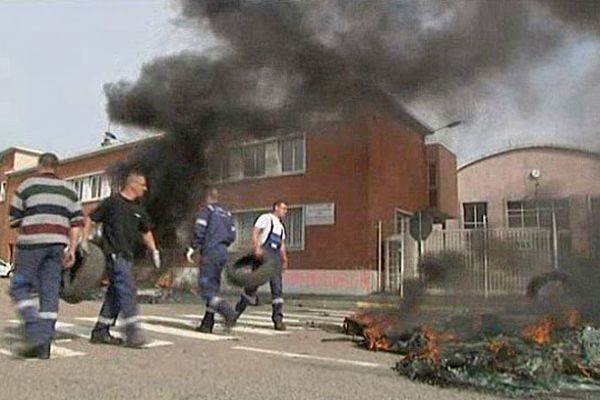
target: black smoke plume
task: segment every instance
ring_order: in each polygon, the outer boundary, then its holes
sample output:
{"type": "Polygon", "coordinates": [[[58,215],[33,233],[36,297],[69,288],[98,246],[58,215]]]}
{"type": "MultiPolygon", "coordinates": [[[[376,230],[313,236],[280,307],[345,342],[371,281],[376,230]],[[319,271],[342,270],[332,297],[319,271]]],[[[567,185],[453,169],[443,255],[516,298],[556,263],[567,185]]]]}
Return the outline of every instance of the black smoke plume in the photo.
{"type": "MultiPolygon", "coordinates": [[[[234,138],[254,137],[302,129],[316,131],[319,121],[342,118],[367,104],[394,101],[398,106],[429,98],[444,99],[442,113],[451,114],[460,108],[453,96],[455,88],[502,80],[515,66],[526,69],[540,65],[574,35],[597,35],[599,31],[600,2],[551,0],[495,1],[460,0],[452,1],[347,1],[343,0],[299,1],[184,0],[180,2],[182,16],[197,34],[215,36],[220,44],[218,50],[203,54],[186,52],[154,60],[144,66],[138,81],[107,84],[108,112],[113,122],[164,131],[164,139],[141,152],[131,163],[140,166],[149,174],[152,186],[149,207],[154,219],[168,233],[192,210],[198,189],[207,176],[206,151],[216,152],[224,141],[234,138]]],[[[516,76],[511,82],[518,91],[517,100],[529,105],[536,102],[535,94],[516,76]]]]}

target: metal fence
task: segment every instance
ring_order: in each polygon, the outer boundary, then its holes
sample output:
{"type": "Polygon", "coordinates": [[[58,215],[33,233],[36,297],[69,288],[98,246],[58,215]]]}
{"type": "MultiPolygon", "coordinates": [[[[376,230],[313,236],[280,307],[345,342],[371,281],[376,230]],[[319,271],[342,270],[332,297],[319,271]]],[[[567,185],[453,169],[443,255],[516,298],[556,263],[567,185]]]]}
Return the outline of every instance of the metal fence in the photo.
{"type": "Polygon", "coordinates": [[[500,229],[473,229],[435,230],[421,245],[421,249],[418,243],[404,231],[385,240],[384,290],[403,293],[405,281],[412,279],[419,279],[418,260],[441,263],[447,269],[447,276],[441,283],[431,284],[427,287],[430,294],[451,294],[455,293],[486,296],[520,294],[524,293],[529,279],[536,274],[553,267],[553,250],[552,231],[544,229],[524,229],[502,228],[500,229]]]}

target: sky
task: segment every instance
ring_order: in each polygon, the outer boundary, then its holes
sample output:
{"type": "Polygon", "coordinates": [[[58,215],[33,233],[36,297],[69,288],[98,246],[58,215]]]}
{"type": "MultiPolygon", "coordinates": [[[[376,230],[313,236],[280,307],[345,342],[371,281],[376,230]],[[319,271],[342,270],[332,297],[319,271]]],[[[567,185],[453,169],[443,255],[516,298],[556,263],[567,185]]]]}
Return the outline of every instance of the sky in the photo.
{"type": "MultiPolygon", "coordinates": [[[[166,0],[61,0],[44,1],[22,0],[1,0],[0,5],[0,104],[0,149],[17,146],[55,152],[64,157],[97,148],[108,125],[105,109],[106,101],[102,88],[103,84],[121,79],[135,79],[142,65],[156,56],[177,52],[189,48],[202,48],[204,45],[177,24],[178,11],[173,2],[166,0]]],[[[141,135],[126,128],[113,126],[112,131],[126,141],[141,135]]]]}
{"type": "MultiPolygon", "coordinates": [[[[211,38],[192,34],[178,17],[177,2],[170,0],[0,0],[0,141],[0,150],[14,145],[55,152],[61,156],[69,156],[98,148],[108,124],[103,84],[124,79],[135,81],[143,64],[158,56],[171,54],[190,49],[201,50],[214,44],[211,38]]],[[[539,143],[559,143],[600,150],[600,112],[596,111],[600,100],[600,45],[597,38],[581,35],[549,55],[544,63],[529,71],[523,71],[517,62],[504,78],[502,85],[475,82],[476,87],[456,87],[456,102],[449,110],[447,101],[423,97],[408,107],[414,114],[430,126],[437,127],[457,119],[465,121],[458,128],[438,132],[432,139],[441,141],[456,153],[461,163],[512,145],[539,143]],[[524,82],[530,89],[527,96],[519,97],[519,84],[524,82]]],[[[126,142],[145,133],[126,127],[112,125],[110,130],[126,142]]]]}

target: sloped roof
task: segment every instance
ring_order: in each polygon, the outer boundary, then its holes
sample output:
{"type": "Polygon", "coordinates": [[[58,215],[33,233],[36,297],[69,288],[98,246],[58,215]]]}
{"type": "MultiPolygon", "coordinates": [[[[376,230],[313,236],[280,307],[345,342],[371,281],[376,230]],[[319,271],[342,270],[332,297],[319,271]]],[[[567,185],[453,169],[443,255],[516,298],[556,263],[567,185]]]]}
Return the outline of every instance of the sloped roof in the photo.
{"type": "Polygon", "coordinates": [[[500,156],[508,153],[542,149],[554,150],[568,152],[573,152],[585,154],[594,157],[600,157],[600,152],[576,146],[545,143],[540,143],[538,144],[532,144],[513,146],[496,151],[490,153],[476,159],[467,162],[459,167],[457,171],[460,171],[475,164],[477,164],[488,159],[500,156]]]}

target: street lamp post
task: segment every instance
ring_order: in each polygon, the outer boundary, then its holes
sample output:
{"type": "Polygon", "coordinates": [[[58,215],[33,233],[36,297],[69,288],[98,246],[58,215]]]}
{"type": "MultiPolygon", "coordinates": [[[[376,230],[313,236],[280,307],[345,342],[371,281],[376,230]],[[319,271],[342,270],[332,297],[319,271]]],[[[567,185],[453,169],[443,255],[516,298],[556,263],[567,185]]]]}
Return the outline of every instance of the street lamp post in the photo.
{"type": "Polygon", "coordinates": [[[431,135],[441,130],[446,129],[450,129],[458,126],[462,124],[462,121],[458,120],[449,123],[441,127],[435,129],[428,133],[427,135],[431,135]]]}

